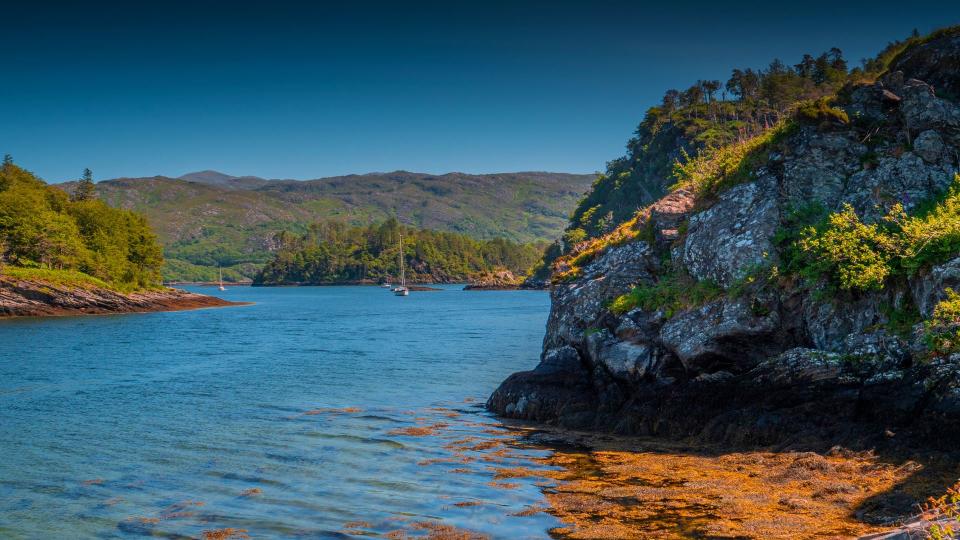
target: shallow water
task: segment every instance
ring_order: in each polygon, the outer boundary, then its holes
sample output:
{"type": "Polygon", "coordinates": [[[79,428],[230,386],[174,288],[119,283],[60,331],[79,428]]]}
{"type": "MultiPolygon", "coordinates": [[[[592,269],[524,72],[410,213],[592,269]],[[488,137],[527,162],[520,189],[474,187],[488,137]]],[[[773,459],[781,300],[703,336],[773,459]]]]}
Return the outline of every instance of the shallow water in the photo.
{"type": "Polygon", "coordinates": [[[455,288],[398,298],[376,287],[307,287],[299,288],[231,288],[221,295],[232,300],[256,302],[251,306],[185,312],[0,321],[0,538],[202,537],[204,531],[235,527],[255,538],[338,538],[386,535],[393,530],[425,535],[424,522],[461,527],[499,538],[541,538],[559,522],[545,513],[523,512],[544,502],[536,477],[495,480],[496,466],[523,464],[547,451],[519,445],[479,406],[500,381],[513,371],[531,368],[538,355],[549,305],[548,295],[534,291],[464,292],[455,288]]]}

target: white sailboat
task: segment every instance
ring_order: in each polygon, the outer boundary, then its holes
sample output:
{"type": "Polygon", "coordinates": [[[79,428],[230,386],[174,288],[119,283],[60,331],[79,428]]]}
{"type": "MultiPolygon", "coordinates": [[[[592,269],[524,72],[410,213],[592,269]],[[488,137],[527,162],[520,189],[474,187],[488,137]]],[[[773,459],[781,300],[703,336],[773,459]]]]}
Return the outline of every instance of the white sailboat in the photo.
{"type": "Polygon", "coordinates": [[[226,290],[223,284],[222,269],[218,263],[219,277],[218,287],[219,291],[224,291],[226,290]]]}
{"type": "Polygon", "coordinates": [[[402,238],[402,233],[399,234],[399,253],[400,275],[400,285],[392,290],[396,296],[409,296],[409,289],[405,285],[404,260],[402,238]]]}

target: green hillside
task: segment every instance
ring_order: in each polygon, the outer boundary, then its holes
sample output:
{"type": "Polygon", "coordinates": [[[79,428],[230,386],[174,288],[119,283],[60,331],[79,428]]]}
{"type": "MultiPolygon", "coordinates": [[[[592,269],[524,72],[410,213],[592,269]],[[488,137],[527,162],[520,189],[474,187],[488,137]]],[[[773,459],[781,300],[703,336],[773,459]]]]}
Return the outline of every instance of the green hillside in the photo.
{"type": "Polygon", "coordinates": [[[463,282],[480,273],[506,269],[518,274],[524,274],[539,260],[544,245],[518,244],[505,239],[479,240],[462,234],[401,226],[396,219],[390,219],[380,224],[352,228],[334,220],[312,224],[306,234],[299,236],[284,234],[279,237],[280,245],[274,257],[255,278],[255,283],[263,285],[302,284],[330,284],[361,281],[394,281],[399,277],[400,239],[403,235],[403,256],[407,281],[413,283],[452,283],[463,282]]]}
{"type": "MultiPolygon", "coordinates": [[[[97,195],[110,205],[143,213],[157,232],[167,259],[164,271],[165,280],[215,280],[217,263],[223,264],[227,280],[251,279],[277,248],[276,234],[283,230],[300,235],[307,232],[308,224],[321,220],[337,220],[354,227],[381,222],[395,216],[403,224],[413,227],[466,234],[478,239],[502,238],[523,243],[554,240],[561,234],[577,201],[593,182],[595,176],[537,172],[476,175],[457,173],[434,175],[401,171],[305,180],[269,180],[253,177],[233,177],[210,170],[175,178],[162,177],[108,180],[97,183],[97,195]]],[[[62,188],[71,193],[76,183],[65,183],[62,188]]]]}

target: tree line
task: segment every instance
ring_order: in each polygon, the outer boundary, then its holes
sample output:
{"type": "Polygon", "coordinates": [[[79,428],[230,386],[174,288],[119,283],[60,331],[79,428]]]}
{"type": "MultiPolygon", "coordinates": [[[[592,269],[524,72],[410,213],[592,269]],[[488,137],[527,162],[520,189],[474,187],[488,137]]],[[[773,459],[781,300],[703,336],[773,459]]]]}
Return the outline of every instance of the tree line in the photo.
{"type": "Polygon", "coordinates": [[[659,104],[648,109],[627,145],[627,155],[607,163],[606,169],[575,209],[559,250],[565,252],[583,240],[603,235],[633,216],[637,210],[662,196],[672,183],[675,164],[696,155],[755,137],[787,119],[799,105],[833,95],[850,83],[875,79],[898,53],[921,38],[915,30],[907,40],[892,42],[874,58],[861,60],[861,66],[851,69],[841,50],[836,47],[817,55],[805,54],[792,66],[776,58],[762,69],[744,68],[733,69],[728,80],[699,80],[688,88],[666,90],[659,104]]]}
{"type": "Polygon", "coordinates": [[[143,216],[130,211],[112,208],[97,199],[92,172],[86,168],[72,195],[48,185],[28,171],[19,167],[8,154],[0,167],[0,263],[19,267],[79,271],[123,289],[129,290],[160,285],[160,270],[163,263],[162,251],[153,232],[143,216]]]}
{"type": "Polygon", "coordinates": [[[277,252],[256,277],[253,283],[265,285],[288,284],[325,284],[367,281],[394,281],[399,279],[400,250],[399,237],[403,235],[403,258],[408,281],[441,283],[464,282],[477,273],[504,268],[523,275],[539,260],[544,245],[520,244],[504,239],[480,240],[462,234],[407,227],[392,218],[382,223],[353,228],[339,221],[330,220],[313,223],[305,234],[297,235],[284,231],[276,235],[277,252]]]}

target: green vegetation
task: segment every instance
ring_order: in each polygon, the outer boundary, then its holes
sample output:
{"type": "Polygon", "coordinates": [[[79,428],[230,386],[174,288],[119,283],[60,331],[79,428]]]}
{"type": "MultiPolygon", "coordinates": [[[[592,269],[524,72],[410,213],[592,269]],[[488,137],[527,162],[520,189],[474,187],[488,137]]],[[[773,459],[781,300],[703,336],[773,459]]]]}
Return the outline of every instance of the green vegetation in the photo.
{"type": "Polygon", "coordinates": [[[403,226],[394,218],[381,224],[362,227],[352,227],[337,221],[324,221],[312,224],[306,234],[297,236],[284,232],[277,235],[276,241],[280,246],[276,255],[255,278],[255,283],[269,285],[294,283],[305,284],[327,284],[362,281],[393,281],[399,278],[399,234],[403,235],[404,258],[407,278],[409,282],[462,282],[479,273],[504,268],[518,274],[527,274],[537,261],[544,245],[518,244],[505,239],[477,240],[465,235],[403,226]]]}
{"type": "Polygon", "coordinates": [[[663,310],[668,318],[681,311],[702,305],[723,295],[724,291],[718,284],[708,281],[698,281],[685,273],[679,272],[672,272],[659,278],[657,282],[651,285],[641,285],[633,288],[629,293],[622,295],[614,300],[609,307],[614,314],[621,315],[639,307],[647,311],[663,310]]]}
{"type": "Polygon", "coordinates": [[[852,207],[847,203],[842,211],[830,215],[827,226],[819,228],[809,227],[798,245],[807,255],[808,264],[814,269],[812,273],[826,275],[843,289],[880,289],[891,272],[890,264],[895,245],[894,240],[886,229],[877,224],[863,224],[852,207]]]}
{"type": "MultiPolygon", "coordinates": [[[[477,175],[453,173],[440,176],[400,171],[302,181],[270,181],[252,178],[236,178],[214,173],[192,174],[179,179],[161,177],[111,180],[95,184],[100,198],[114,207],[129,209],[144,214],[155,229],[164,248],[166,263],[162,273],[165,280],[204,281],[216,277],[218,264],[223,267],[225,279],[232,281],[250,279],[273,257],[273,235],[282,230],[298,236],[307,233],[309,224],[319,220],[338,220],[352,226],[364,226],[397,216],[403,223],[412,226],[465,234],[481,239],[506,238],[519,243],[552,242],[561,235],[571,208],[596,176],[538,172],[477,175]]],[[[63,187],[73,192],[73,185],[63,187]]]]}
{"type": "Polygon", "coordinates": [[[163,258],[156,238],[142,216],[129,211],[114,209],[91,196],[92,172],[84,170],[84,182],[72,198],[59,189],[49,186],[29,172],[19,167],[7,156],[0,171],[0,262],[3,274],[25,278],[43,279],[63,284],[107,285],[116,290],[128,291],[159,286],[163,258]]]}
{"type": "Polygon", "coordinates": [[[802,121],[819,125],[837,124],[842,125],[848,124],[850,121],[849,117],[845,111],[833,106],[834,97],[822,97],[814,100],[806,100],[798,104],[796,114],[797,118],[802,121]]]}
{"type": "Polygon", "coordinates": [[[15,267],[7,265],[0,269],[0,275],[24,281],[41,281],[52,284],[76,288],[91,289],[102,288],[100,289],[119,290],[108,283],[84,273],[74,270],[61,270],[42,268],[15,267]]]}
{"type": "Polygon", "coordinates": [[[701,152],[695,157],[690,157],[683,151],[684,158],[675,163],[673,175],[677,182],[670,189],[690,189],[702,199],[713,196],[735,185],[753,180],[752,172],[768,161],[770,152],[776,150],[795,129],[795,123],[783,121],[772,128],[748,139],[734,142],[719,148],[701,152]]]}
{"type": "Polygon", "coordinates": [[[907,215],[901,204],[895,204],[882,223],[864,224],[850,206],[846,205],[842,211],[830,215],[825,222],[812,226],[805,227],[786,258],[797,272],[806,277],[824,276],[833,284],[844,290],[874,290],[883,288],[888,279],[894,276],[909,276],[921,268],[945,262],[960,252],[960,175],[956,175],[953,185],[947,193],[921,208],[912,216],[907,215]]]}
{"type": "Polygon", "coordinates": [[[947,355],[960,352],[960,295],[948,287],[945,291],[947,297],[936,306],[932,315],[924,324],[924,337],[930,351],[935,355],[947,355]]]}
{"type": "Polygon", "coordinates": [[[627,155],[608,163],[606,173],[599,177],[572,215],[568,230],[582,229],[588,238],[601,236],[632,217],[633,213],[662,196],[670,184],[688,182],[690,175],[701,177],[709,175],[709,171],[694,171],[712,160],[714,152],[721,151],[728,153],[718,159],[717,168],[733,171],[746,155],[768,140],[753,140],[779,125],[781,130],[802,101],[809,100],[820,108],[819,98],[833,94],[849,80],[862,78],[869,75],[862,69],[849,70],[840,50],[833,49],[818,56],[806,55],[793,67],[776,59],[764,70],[735,69],[724,85],[719,81],[701,80],[684,91],[667,90],[660,105],[650,108],[627,146],[627,155]],[[679,162],[680,177],[674,177],[675,165],[679,162]],[[732,145],[738,149],[722,150],[732,145]],[[699,162],[687,166],[691,159],[699,162]]]}

